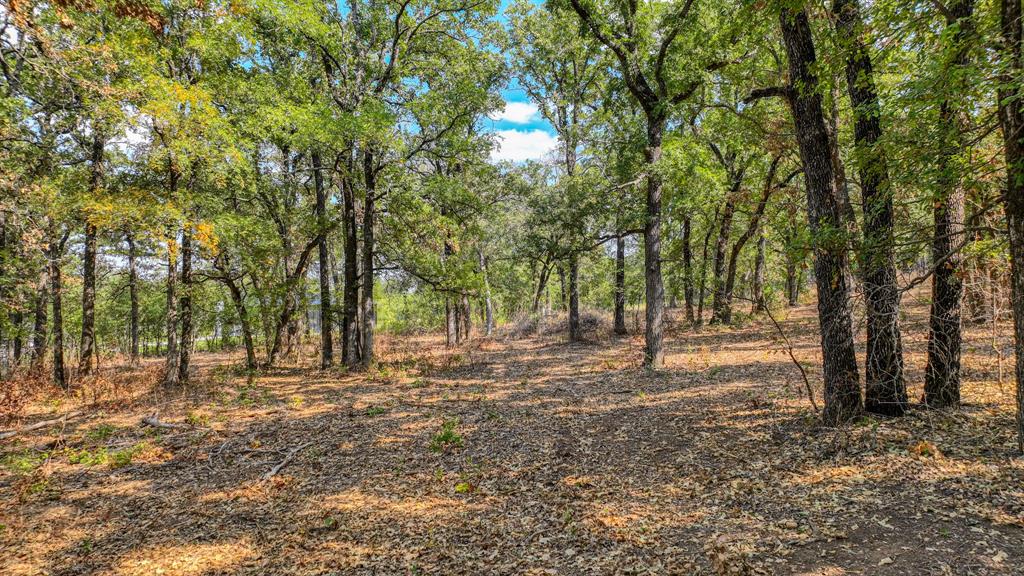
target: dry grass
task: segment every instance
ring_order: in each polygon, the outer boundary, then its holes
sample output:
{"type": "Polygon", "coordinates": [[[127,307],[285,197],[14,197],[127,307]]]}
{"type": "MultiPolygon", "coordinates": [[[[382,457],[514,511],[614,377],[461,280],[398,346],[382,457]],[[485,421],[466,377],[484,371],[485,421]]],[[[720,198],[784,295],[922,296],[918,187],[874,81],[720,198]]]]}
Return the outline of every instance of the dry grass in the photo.
{"type": "MultiPolygon", "coordinates": [[[[436,335],[387,340],[380,364],[366,374],[313,370],[314,357],[250,378],[236,370],[240,358],[199,354],[201,386],[175,395],[153,391],[151,367],[86,393],[28,405],[26,423],[83,405],[86,417],[0,444],[0,573],[6,574],[715,574],[1013,574],[1024,564],[1024,462],[1013,455],[1012,384],[998,382],[999,360],[986,325],[969,327],[964,362],[965,409],[957,412],[914,411],[904,419],[866,419],[840,430],[817,425],[798,375],[769,324],[756,320],[736,329],[672,330],[665,370],[652,376],[640,370],[641,338],[604,339],[587,345],[564,345],[561,335],[474,341],[459,350],[446,351],[436,335]],[[183,427],[160,430],[140,425],[142,416],[159,411],[160,419],[183,427]],[[262,477],[299,446],[293,460],[269,481],[262,477]]],[[[813,309],[792,310],[782,322],[815,383],[821,377],[813,309]]],[[[924,359],[926,309],[911,299],[905,326],[911,396],[919,397],[924,359]]],[[[997,331],[996,350],[1008,349],[1009,325],[997,331]]]]}

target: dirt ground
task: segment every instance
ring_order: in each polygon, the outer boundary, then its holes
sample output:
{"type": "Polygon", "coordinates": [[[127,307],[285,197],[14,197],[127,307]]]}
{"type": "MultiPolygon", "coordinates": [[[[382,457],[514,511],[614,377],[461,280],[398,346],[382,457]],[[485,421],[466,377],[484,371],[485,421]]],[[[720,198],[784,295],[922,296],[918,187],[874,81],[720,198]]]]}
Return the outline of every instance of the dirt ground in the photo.
{"type": "MultiPolygon", "coordinates": [[[[797,574],[1024,574],[1024,460],[1014,456],[1012,357],[1002,359],[1003,383],[998,383],[999,353],[1010,351],[1007,321],[993,340],[989,325],[970,326],[964,361],[964,409],[955,412],[915,411],[901,419],[866,418],[841,430],[819,426],[799,374],[770,322],[758,320],[737,328],[670,329],[666,369],[651,376],[640,369],[641,336],[571,346],[554,337],[482,340],[450,353],[436,336],[388,340],[383,363],[366,375],[292,366],[249,378],[238,371],[239,356],[199,354],[199,384],[183,394],[152,393],[156,362],[134,373],[114,370],[63,401],[35,402],[19,427],[81,409],[84,414],[0,443],[0,575],[430,574],[797,574]],[[153,413],[164,429],[140,422],[153,413]]],[[[820,360],[813,307],[801,307],[780,320],[820,397],[820,360]]],[[[926,308],[918,303],[904,320],[911,397],[920,398],[925,360],[926,308]]]]}

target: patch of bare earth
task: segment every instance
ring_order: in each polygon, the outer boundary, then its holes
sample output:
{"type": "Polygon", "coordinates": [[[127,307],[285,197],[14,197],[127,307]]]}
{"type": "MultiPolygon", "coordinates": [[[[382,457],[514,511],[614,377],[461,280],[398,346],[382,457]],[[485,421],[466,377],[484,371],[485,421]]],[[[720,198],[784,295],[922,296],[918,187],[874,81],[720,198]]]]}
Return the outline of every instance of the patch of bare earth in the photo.
{"type": "MultiPolygon", "coordinates": [[[[146,394],[4,442],[0,483],[0,574],[153,574],[186,575],[243,574],[1024,574],[1024,461],[1014,457],[1012,382],[997,383],[997,350],[1008,349],[1008,325],[993,343],[986,327],[972,327],[965,357],[965,409],[950,413],[916,410],[903,419],[867,419],[842,430],[818,426],[801,380],[768,321],[733,329],[671,330],[666,370],[650,376],[638,368],[642,342],[637,338],[574,346],[549,339],[480,342],[448,354],[436,338],[392,339],[382,366],[366,375],[285,367],[250,379],[230,369],[239,359],[203,354],[202,387],[187,394],[146,394]],[[143,426],[140,418],[158,411],[163,428],[143,426]]],[[[782,321],[814,383],[821,377],[813,309],[801,308],[782,321]]],[[[908,381],[918,398],[924,365],[924,312],[916,305],[906,323],[908,381]]],[[[69,398],[61,405],[36,405],[26,423],[74,408],[82,399],[69,398]]]]}

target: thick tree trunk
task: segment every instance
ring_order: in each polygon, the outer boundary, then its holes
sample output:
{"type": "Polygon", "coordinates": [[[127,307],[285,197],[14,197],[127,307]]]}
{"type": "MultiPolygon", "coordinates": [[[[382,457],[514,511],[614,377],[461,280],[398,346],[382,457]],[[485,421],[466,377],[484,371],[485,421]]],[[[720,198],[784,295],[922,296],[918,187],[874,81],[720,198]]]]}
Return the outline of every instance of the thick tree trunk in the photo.
{"type": "MultiPolygon", "coordinates": [[[[960,405],[960,370],[962,339],[961,333],[963,292],[961,251],[964,237],[965,189],[957,172],[956,157],[961,154],[967,104],[948,99],[940,103],[940,124],[945,133],[943,138],[944,146],[939,162],[940,179],[934,205],[934,236],[932,246],[932,261],[936,267],[932,277],[932,297],[924,401],[930,407],[951,407],[960,405]]],[[[948,5],[947,27],[953,30],[950,62],[954,68],[962,68],[968,65],[969,57],[968,41],[972,31],[973,0],[955,0],[948,5]]],[[[952,78],[962,77],[962,72],[952,71],[952,78]]]]}
{"type": "Polygon", "coordinates": [[[694,293],[692,266],[692,250],[691,246],[692,226],[692,222],[690,216],[684,216],[683,221],[682,255],[683,261],[683,273],[684,303],[686,314],[687,323],[691,326],[695,324],[694,293]]]}
{"type": "MultiPolygon", "coordinates": [[[[328,239],[325,235],[318,247],[319,282],[320,290],[320,303],[319,314],[321,349],[321,369],[330,368],[333,364],[333,325],[331,288],[330,284],[331,274],[328,239]]],[[[316,217],[319,229],[327,227],[326,216],[327,191],[324,184],[322,161],[319,152],[313,152],[311,157],[316,194],[316,217]]]]}
{"type": "Polygon", "coordinates": [[[358,241],[354,191],[351,180],[346,177],[343,181],[343,221],[345,241],[344,246],[343,326],[342,331],[343,363],[350,367],[354,366],[359,362],[358,329],[359,284],[358,261],[359,248],[358,241]]]}
{"type": "Polygon", "coordinates": [[[1011,295],[1014,319],[1018,450],[1024,454],[1024,102],[1022,98],[1024,94],[1019,81],[1024,71],[1024,27],[1022,23],[1022,9],[1020,0],[1000,0],[1000,22],[1004,71],[999,94],[1001,127],[1003,132],[1007,182],[1004,194],[1004,203],[1010,239],[1011,259],[1011,295]]]}
{"type": "Polygon", "coordinates": [[[193,232],[190,224],[186,224],[183,231],[181,246],[181,295],[179,299],[179,310],[181,330],[181,336],[179,344],[180,354],[178,366],[179,376],[179,384],[187,384],[189,380],[189,375],[191,356],[194,343],[193,310],[192,301],[192,283],[193,232]]]}
{"type": "Polygon", "coordinates": [[[137,248],[133,233],[127,233],[126,238],[128,249],[128,283],[130,304],[129,325],[129,334],[130,342],[129,349],[130,363],[133,367],[139,363],[139,305],[137,259],[137,248]]]}
{"type": "Polygon", "coordinates": [[[879,143],[882,135],[880,119],[881,109],[875,86],[869,46],[858,0],[834,0],[837,34],[852,44],[847,48],[846,65],[847,85],[853,111],[856,148],[855,159],[860,178],[864,229],[861,259],[866,306],[867,340],[865,395],[865,409],[870,412],[899,416],[905,413],[908,401],[903,372],[902,345],[899,324],[900,294],[897,284],[894,249],[892,189],[890,185],[885,151],[879,143]]]}
{"type": "Polygon", "coordinates": [[[165,370],[163,383],[165,387],[177,386],[179,382],[178,325],[177,268],[177,249],[176,240],[172,238],[168,243],[168,251],[166,285],[166,304],[167,308],[166,321],[166,332],[167,344],[165,370]]]}
{"type": "Polygon", "coordinates": [[[55,383],[66,391],[70,388],[66,375],[64,359],[64,337],[62,299],[62,278],[61,263],[63,252],[63,241],[57,239],[55,234],[51,234],[51,243],[49,253],[49,262],[50,290],[52,305],[53,327],[53,374],[55,383]]]}
{"type": "Polygon", "coordinates": [[[618,335],[623,335],[627,334],[625,322],[625,240],[623,235],[619,234],[616,239],[616,253],[614,287],[614,333],[618,335]]]}
{"type": "MultiPolygon", "coordinates": [[[[80,344],[79,373],[82,377],[88,375],[93,371],[95,357],[95,309],[96,285],[97,227],[87,220],[85,226],[85,242],[83,258],[82,321],[80,344]]],[[[95,126],[91,150],[91,164],[90,191],[94,196],[99,194],[103,186],[104,172],[104,152],[105,142],[99,130],[95,126]]]]}
{"type": "Polygon", "coordinates": [[[802,9],[783,8],[780,12],[780,22],[794,92],[790,100],[807,188],[809,221],[814,242],[816,280],[825,390],[825,404],[823,419],[829,426],[841,423],[859,415],[862,407],[852,325],[846,233],[849,229],[844,217],[845,212],[832,157],[832,149],[817,78],[814,69],[817,64],[812,34],[806,11],[802,9]]]}
{"type": "Polygon", "coordinates": [[[580,322],[579,305],[579,278],[578,255],[572,254],[569,260],[569,299],[568,310],[569,338],[570,342],[578,342],[582,340],[582,334],[580,322]]]}
{"type": "Polygon", "coordinates": [[[659,108],[647,113],[647,145],[645,149],[645,161],[648,168],[645,229],[644,228],[645,293],[646,301],[644,366],[650,371],[664,366],[663,334],[664,325],[664,287],[661,269],[661,241],[662,177],[654,167],[660,159],[662,151],[662,140],[666,119],[664,110],[659,108]]]}
{"type": "Polygon", "coordinates": [[[374,362],[375,328],[376,322],[374,296],[374,252],[375,248],[374,231],[376,183],[376,173],[374,165],[374,155],[367,151],[364,155],[364,170],[366,186],[366,195],[364,201],[364,205],[362,229],[363,234],[362,259],[362,355],[361,362],[364,367],[368,367],[374,362]]]}
{"type": "Polygon", "coordinates": [[[757,246],[757,252],[755,260],[753,284],[753,298],[752,313],[756,314],[765,312],[767,308],[767,304],[764,292],[765,280],[766,250],[766,238],[763,233],[759,235],[757,246]]]}

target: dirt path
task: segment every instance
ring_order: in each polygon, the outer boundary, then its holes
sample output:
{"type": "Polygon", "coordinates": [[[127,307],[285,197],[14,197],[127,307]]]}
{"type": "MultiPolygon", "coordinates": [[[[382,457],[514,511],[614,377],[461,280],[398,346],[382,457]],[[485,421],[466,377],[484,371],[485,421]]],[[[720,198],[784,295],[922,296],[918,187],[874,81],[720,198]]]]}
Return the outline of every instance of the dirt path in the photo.
{"type": "MultiPolygon", "coordinates": [[[[801,574],[1024,574],[1024,461],[1014,459],[1009,385],[999,391],[981,329],[967,352],[965,394],[970,405],[956,414],[916,411],[899,421],[867,419],[845,430],[820,429],[804,393],[802,381],[766,322],[733,330],[673,331],[666,371],[648,376],[638,368],[642,345],[637,338],[574,346],[547,339],[493,342],[450,356],[431,338],[394,342],[387,362],[367,377],[292,369],[250,379],[232,374],[221,357],[206,356],[208,387],[187,398],[150,398],[0,445],[5,454],[0,476],[0,574],[801,574]],[[156,406],[162,421],[187,427],[157,430],[138,424],[156,406]],[[291,454],[278,474],[263,478],[291,454]]],[[[783,323],[817,381],[815,328],[810,309],[801,309],[783,323]]],[[[912,333],[907,361],[911,381],[919,381],[924,359],[920,334],[912,333]]]]}

